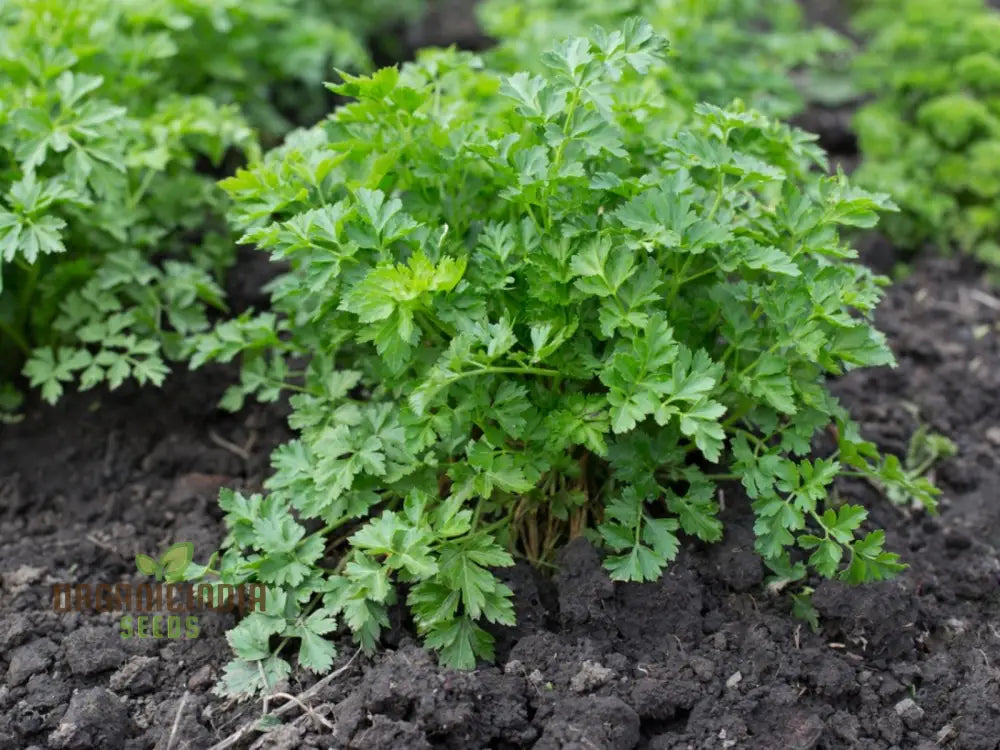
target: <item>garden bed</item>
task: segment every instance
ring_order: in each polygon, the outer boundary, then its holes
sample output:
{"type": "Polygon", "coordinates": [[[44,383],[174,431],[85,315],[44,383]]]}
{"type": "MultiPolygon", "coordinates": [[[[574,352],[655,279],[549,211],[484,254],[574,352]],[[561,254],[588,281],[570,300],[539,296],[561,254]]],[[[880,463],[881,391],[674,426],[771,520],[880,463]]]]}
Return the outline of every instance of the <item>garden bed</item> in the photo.
{"type": "MultiPolygon", "coordinates": [[[[818,635],[788,614],[789,600],[762,590],[763,569],[752,547],[751,514],[737,487],[726,490],[726,538],[718,545],[688,544],[661,582],[645,585],[611,584],[594,549],[580,539],[561,552],[559,572],[549,581],[516,567],[518,628],[498,633],[498,663],[467,674],[440,669],[401,621],[373,659],[362,656],[306,701],[335,730],[331,731],[296,707],[284,713],[287,725],[262,739],[263,747],[717,748],[721,747],[858,748],[916,747],[995,748],[1000,731],[1000,509],[995,496],[1000,469],[1000,339],[996,298],[956,261],[926,261],[891,291],[877,318],[899,356],[899,369],[858,372],[835,386],[871,438],[900,454],[920,422],[956,440],[961,454],[939,466],[936,479],[945,491],[940,518],[906,513],[881,500],[867,484],[842,488],[867,506],[912,567],[893,582],[861,587],[822,582],[813,597],[823,626],[818,635]]],[[[254,487],[266,476],[268,450],[287,436],[280,408],[253,407],[234,417],[214,409],[228,373],[210,372],[175,375],[166,389],[73,395],[59,410],[34,405],[23,422],[0,430],[0,675],[0,748],[207,747],[253,721],[261,705],[224,703],[209,692],[230,652],[223,636],[226,615],[207,618],[196,640],[120,639],[115,616],[54,613],[50,583],[138,580],[133,557],[191,540],[201,561],[223,533],[215,497],[219,484],[254,487]]],[[[286,692],[301,695],[315,679],[296,672],[286,692]]],[[[354,654],[345,638],[338,666],[354,654]]],[[[251,731],[237,745],[248,746],[259,734],[251,731]]]]}
{"type": "MultiPolygon", "coordinates": [[[[266,707],[285,723],[266,734],[252,726],[265,710],[260,701],[235,703],[210,692],[232,654],[223,634],[235,623],[231,615],[204,615],[197,639],[120,638],[119,616],[54,612],[51,584],[141,582],[134,555],[156,555],[175,542],[192,542],[198,563],[216,549],[225,531],[216,497],[222,485],[256,492],[270,472],[269,452],[290,437],[284,407],[254,405],[233,416],[216,408],[224,389],[239,376],[231,367],[173,374],[162,390],[125,387],[66,396],[57,409],[33,401],[18,424],[0,425],[0,748],[88,748],[326,747],[372,750],[404,748],[649,748],[914,748],[997,749],[1000,729],[1000,397],[1000,297],[979,280],[981,270],[955,260],[925,259],[891,289],[876,318],[900,361],[897,369],[860,370],[833,386],[871,440],[901,456],[920,425],[955,440],[960,454],[937,465],[935,480],[943,490],[939,517],[892,506],[866,483],[843,484],[842,495],[869,508],[872,526],[887,529],[887,546],[912,566],[893,581],[860,587],[813,580],[820,631],[791,616],[788,595],[766,591],[764,565],[754,550],[753,515],[739,485],[725,487],[725,539],[714,546],[688,541],[661,581],[645,585],[611,583],[595,549],[579,538],[561,551],[552,577],[520,565],[502,573],[516,593],[517,628],[497,628],[497,661],[470,673],[442,669],[418,641],[401,607],[374,657],[357,654],[348,636],[340,636],[333,675],[317,685],[317,677],[297,670],[266,707]]],[[[800,120],[847,169],[857,163],[849,108],[811,111],[800,120]]],[[[463,1],[412,30],[406,40],[413,47],[459,39],[466,48],[482,46],[463,1]]],[[[246,252],[229,285],[238,308],[266,305],[259,281],[270,270],[263,253],[246,252]]],[[[886,273],[898,259],[885,241],[874,241],[865,260],[886,273]]],[[[839,4],[815,1],[816,18],[835,23],[844,13],[839,4]]]]}

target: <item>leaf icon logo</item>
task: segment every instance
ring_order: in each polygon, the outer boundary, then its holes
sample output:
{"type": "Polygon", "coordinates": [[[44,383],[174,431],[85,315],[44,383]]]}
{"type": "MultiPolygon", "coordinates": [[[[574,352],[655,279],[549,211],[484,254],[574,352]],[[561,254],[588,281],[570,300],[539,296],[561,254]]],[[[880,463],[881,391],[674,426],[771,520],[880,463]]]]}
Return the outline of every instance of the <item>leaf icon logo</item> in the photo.
{"type": "Polygon", "coordinates": [[[168,576],[176,578],[182,576],[184,572],[193,559],[194,550],[192,542],[181,542],[173,545],[160,557],[159,561],[145,554],[137,554],[135,559],[137,568],[143,575],[154,576],[157,581],[161,581],[168,576]]]}
{"type": "Polygon", "coordinates": [[[147,576],[155,576],[157,580],[162,580],[162,573],[158,562],[147,555],[140,553],[136,555],[136,565],[140,573],[147,576]]]}
{"type": "Polygon", "coordinates": [[[171,546],[161,557],[159,562],[160,568],[163,574],[173,577],[179,577],[183,575],[188,566],[193,561],[194,547],[192,542],[181,542],[171,546]]]}

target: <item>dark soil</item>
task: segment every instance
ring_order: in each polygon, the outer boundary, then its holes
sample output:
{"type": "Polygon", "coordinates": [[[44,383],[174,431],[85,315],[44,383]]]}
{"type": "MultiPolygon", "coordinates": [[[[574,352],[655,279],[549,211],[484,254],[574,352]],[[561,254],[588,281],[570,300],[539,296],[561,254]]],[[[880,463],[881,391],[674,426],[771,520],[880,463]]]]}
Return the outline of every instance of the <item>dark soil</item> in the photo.
{"type": "Polygon", "coordinates": [[[806,20],[811,24],[828,26],[841,33],[845,34],[850,32],[849,20],[852,6],[861,5],[853,0],[800,0],[806,20]]]}
{"type": "MultiPolygon", "coordinates": [[[[871,437],[898,454],[921,422],[956,439],[962,453],[939,466],[936,479],[945,490],[941,516],[933,518],[892,508],[867,485],[844,487],[851,500],[864,502],[912,567],[893,582],[861,588],[818,582],[814,601],[823,619],[819,634],[790,617],[787,598],[765,594],[745,499],[731,489],[726,495],[728,536],[718,546],[689,545],[661,582],[642,586],[612,584],[601,569],[599,554],[580,539],[562,551],[556,578],[546,581],[519,567],[510,574],[518,594],[519,628],[501,633],[498,663],[467,674],[441,669],[400,627],[374,659],[361,658],[309,702],[335,729],[331,732],[297,710],[285,713],[289,723],[260,740],[262,747],[409,748],[918,748],[995,749],[1000,747],[1000,540],[1000,330],[998,300],[956,261],[927,261],[892,291],[878,318],[898,353],[899,369],[856,372],[835,385],[871,437]]],[[[269,449],[287,437],[280,409],[257,407],[235,416],[218,412],[214,406],[231,372],[177,374],[164,389],[72,396],[57,410],[35,405],[23,422],[0,430],[0,675],[0,748],[207,747],[254,719],[261,706],[224,703],[209,692],[229,654],[223,617],[207,621],[198,640],[122,639],[111,615],[56,614],[50,605],[50,583],[137,580],[134,553],[158,553],[175,540],[194,541],[198,560],[215,548],[222,532],[215,496],[219,485],[257,487],[266,474],[269,449]]],[[[301,693],[315,678],[297,674],[287,692],[301,693]]],[[[340,664],[353,652],[345,639],[340,664]]]]}
{"type": "MultiPolygon", "coordinates": [[[[939,517],[894,508],[867,485],[844,485],[844,495],[871,508],[872,524],[887,529],[889,547],[903,554],[912,567],[892,582],[858,588],[815,580],[814,602],[822,619],[819,633],[789,616],[788,598],[765,592],[763,567],[752,549],[752,519],[737,487],[725,491],[727,537],[717,545],[688,544],[660,582],[641,586],[613,584],[601,569],[599,553],[580,539],[561,551],[559,572],[548,580],[521,566],[507,573],[517,593],[518,628],[498,632],[498,661],[469,674],[440,669],[403,624],[388,635],[375,658],[356,657],[335,680],[306,698],[312,716],[297,706],[282,710],[286,724],[268,733],[246,732],[236,747],[397,749],[456,748],[599,750],[721,748],[999,750],[1000,741],[1000,301],[972,269],[956,261],[926,260],[891,291],[877,319],[897,352],[899,368],[857,372],[834,384],[837,392],[882,449],[901,454],[921,423],[954,438],[961,452],[935,470],[944,494],[939,517]]],[[[54,613],[50,584],[138,581],[135,553],[157,554],[175,541],[193,541],[199,562],[218,545],[224,530],[215,498],[220,485],[257,489],[268,472],[269,450],[288,437],[282,408],[256,406],[234,416],[214,408],[233,372],[217,369],[174,375],[162,391],[132,389],[70,396],[56,410],[34,403],[21,424],[0,426],[0,750],[11,748],[207,748],[259,718],[263,706],[222,701],[210,692],[231,652],[223,634],[233,621],[224,615],[205,618],[199,639],[121,639],[115,616],[54,613]]],[[[240,306],[265,300],[252,297],[266,268],[252,262],[236,295],[240,306]]],[[[885,242],[872,242],[867,258],[886,270],[897,260],[885,242]]],[[[283,691],[300,696],[317,678],[297,672],[283,691]]],[[[828,120],[828,145],[845,132],[839,115],[828,120]]],[[[354,654],[348,638],[342,637],[339,667],[354,654]]],[[[273,698],[270,710],[287,705],[285,698],[273,698]]]]}

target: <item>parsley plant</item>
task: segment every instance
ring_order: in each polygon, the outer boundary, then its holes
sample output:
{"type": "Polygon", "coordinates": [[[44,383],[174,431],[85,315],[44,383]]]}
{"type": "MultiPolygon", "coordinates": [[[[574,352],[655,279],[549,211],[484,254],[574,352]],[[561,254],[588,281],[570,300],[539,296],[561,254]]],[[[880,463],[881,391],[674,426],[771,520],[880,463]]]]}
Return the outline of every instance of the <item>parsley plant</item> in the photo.
{"type": "Polygon", "coordinates": [[[115,0],[128,16],[128,29],[155,33],[171,52],[165,85],[180,92],[210,96],[219,102],[238,104],[251,123],[262,131],[267,142],[290,129],[289,116],[296,122],[312,124],[323,116],[330,103],[322,94],[321,85],[334,67],[355,71],[371,69],[367,38],[390,22],[415,19],[423,9],[423,0],[366,0],[362,3],[345,0],[141,0],[115,0]]]}
{"type": "Polygon", "coordinates": [[[585,35],[593,25],[618,25],[631,16],[641,16],[672,42],[668,63],[656,71],[656,79],[672,99],[675,115],[687,117],[696,103],[706,101],[723,107],[736,97],[752,103],[755,108],[774,117],[788,118],[804,109],[802,88],[810,75],[832,60],[832,54],[847,51],[848,42],[828,28],[806,28],[799,4],[793,0],[617,0],[594,3],[586,0],[488,0],[478,6],[478,14],[487,33],[499,41],[499,47],[488,54],[493,65],[512,72],[538,65],[541,54],[551,43],[569,35],[585,35]]]}
{"type": "Polygon", "coordinates": [[[876,2],[856,17],[856,27],[872,36],[857,63],[858,86],[874,95],[874,100],[858,113],[855,120],[863,161],[855,176],[860,184],[891,193],[903,211],[885,224],[895,242],[913,250],[929,240],[945,250],[956,247],[1000,268],[1000,27],[1000,13],[977,0],[941,3],[930,0],[905,0],[901,2],[876,2]]]}
{"type": "Polygon", "coordinates": [[[166,374],[165,360],[184,335],[207,326],[206,307],[223,305],[216,275],[232,252],[220,211],[224,196],[195,167],[200,159],[218,162],[229,148],[254,149],[253,133],[236,110],[205,97],[185,96],[157,84],[170,65],[171,48],[160,34],[127,28],[124,4],[110,0],[12,0],[0,10],[0,260],[0,346],[4,363],[17,365],[30,356],[24,372],[49,402],[58,399],[66,382],[77,379],[84,388],[106,381],[113,387],[130,378],[158,384],[166,374]]]}
{"type": "MultiPolygon", "coordinates": [[[[71,381],[86,389],[103,382],[115,387],[128,378],[159,384],[166,375],[167,361],[180,355],[185,337],[208,327],[208,309],[224,307],[219,275],[232,260],[234,244],[223,219],[225,196],[206,172],[234,150],[253,156],[258,146],[251,125],[275,136],[290,127],[281,114],[293,98],[300,117],[309,117],[309,104],[325,106],[323,97],[296,96],[294,89],[318,90],[330,62],[353,69],[369,67],[361,36],[398,13],[418,10],[419,2],[347,4],[341,0],[11,0],[0,4],[0,356],[0,381],[12,378],[27,359],[26,376],[53,403],[71,381]]],[[[0,409],[11,406],[5,390],[0,409]]]]}
{"type": "Polygon", "coordinates": [[[615,581],[647,581],[659,578],[686,536],[713,543],[723,535],[716,492],[722,482],[741,481],[756,514],[756,548],[780,580],[802,580],[808,571],[853,582],[884,579],[904,567],[884,546],[883,532],[866,528],[866,508],[836,501],[830,490],[838,476],[859,476],[905,490],[933,509],[935,490],[861,439],[856,426],[828,390],[824,378],[855,367],[892,364],[892,354],[870,320],[884,281],[853,261],[857,253],[838,238],[839,227],[871,227],[890,201],[820,172],[825,158],[810,136],[742,106],[697,105],[678,129],[675,102],[653,81],[665,74],[664,41],[647,23],[632,20],[620,30],[564,41],[543,54],[541,72],[499,76],[467,52],[426,50],[415,63],[345,80],[332,89],[354,101],[222,184],[234,200],[233,216],[250,242],[290,267],[272,286],[273,311],[229,321],[199,339],[192,363],[243,357],[243,380],[225,396],[234,409],[248,396],[270,401],[290,390],[296,439],[276,450],[265,494],[222,494],[229,531],[217,571],[227,582],[262,581],[276,604],[247,618],[228,636],[237,656],[225,671],[225,693],[265,691],[291,670],[282,648],[294,640],[302,667],[322,671],[331,666],[335,647],[322,636],[344,623],[367,650],[375,646],[393,604],[404,599],[420,634],[448,666],[467,667],[492,656],[493,638],[483,625],[513,623],[512,591],[494,573],[520,554],[538,562],[571,536],[584,532],[608,550],[604,564],[615,581]],[[813,435],[830,426],[837,435],[837,450],[823,457],[812,454],[813,435]]]}

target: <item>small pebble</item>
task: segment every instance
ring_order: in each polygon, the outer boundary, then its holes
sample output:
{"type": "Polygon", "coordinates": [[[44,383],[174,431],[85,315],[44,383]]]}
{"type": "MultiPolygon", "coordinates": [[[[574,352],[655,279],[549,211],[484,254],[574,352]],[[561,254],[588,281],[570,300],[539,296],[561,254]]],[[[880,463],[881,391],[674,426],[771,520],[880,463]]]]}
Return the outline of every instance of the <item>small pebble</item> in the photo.
{"type": "Polygon", "coordinates": [[[902,718],[904,722],[908,727],[912,728],[922,720],[925,712],[912,698],[905,698],[897,703],[894,708],[896,714],[902,718]]]}
{"type": "Polygon", "coordinates": [[[614,671],[605,667],[599,663],[588,660],[583,662],[580,671],[570,680],[570,688],[573,692],[580,693],[587,692],[607,684],[614,676],[614,671]]]}
{"type": "Polygon", "coordinates": [[[206,664],[194,673],[189,679],[187,684],[189,689],[193,691],[203,691],[211,687],[215,681],[214,672],[211,665],[206,664]]]}
{"type": "Polygon", "coordinates": [[[696,676],[702,681],[707,682],[711,680],[715,674],[715,666],[710,660],[703,657],[695,656],[690,659],[690,664],[696,676]]]}

